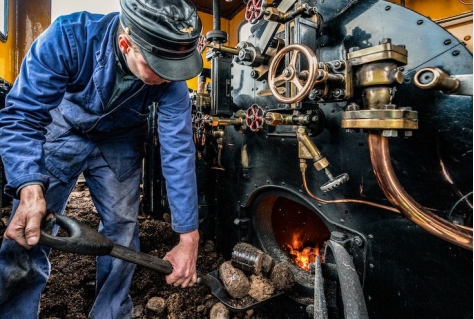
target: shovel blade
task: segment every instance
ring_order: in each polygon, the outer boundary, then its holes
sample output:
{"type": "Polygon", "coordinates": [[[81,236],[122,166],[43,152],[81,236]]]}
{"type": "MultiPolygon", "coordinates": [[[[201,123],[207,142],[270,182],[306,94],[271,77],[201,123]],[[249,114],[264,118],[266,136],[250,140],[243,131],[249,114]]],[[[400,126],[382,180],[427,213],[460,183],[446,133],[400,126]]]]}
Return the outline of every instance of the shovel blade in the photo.
{"type": "Polygon", "coordinates": [[[221,282],[219,281],[217,271],[214,271],[207,274],[200,274],[198,277],[198,283],[201,284],[208,286],[211,290],[211,293],[216,297],[222,302],[227,305],[231,300],[232,299],[225,289],[221,282]]]}
{"type": "Polygon", "coordinates": [[[208,286],[211,290],[211,293],[223,304],[232,312],[243,312],[256,307],[260,306],[265,303],[283,294],[283,292],[277,292],[270,297],[264,300],[245,303],[245,305],[238,305],[238,300],[231,297],[225,289],[225,288],[219,279],[219,275],[217,270],[198,276],[198,283],[208,286]]]}

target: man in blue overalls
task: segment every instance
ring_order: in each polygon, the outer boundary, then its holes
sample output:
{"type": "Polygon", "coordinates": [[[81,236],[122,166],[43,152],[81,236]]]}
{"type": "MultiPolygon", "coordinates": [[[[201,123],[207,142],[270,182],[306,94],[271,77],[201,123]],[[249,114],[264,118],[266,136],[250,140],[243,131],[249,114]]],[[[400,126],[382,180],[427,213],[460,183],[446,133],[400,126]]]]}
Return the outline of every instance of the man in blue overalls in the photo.
{"type": "MultiPolygon", "coordinates": [[[[99,231],[115,243],[139,250],[137,221],[141,178],[141,162],[143,158],[149,108],[153,101],[158,103],[158,129],[161,147],[162,169],[166,182],[172,218],[172,228],[180,234],[180,242],[165,257],[175,269],[165,278],[169,284],[185,287],[196,283],[196,262],[199,236],[195,168],[195,149],[192,137],[191,102],[185,80],[195,77],[202,70],[202,58],[196,48],[202,28],[195,6],[188,0],[120,0],[121,12],[103,15],[80,12],[60,17],[33,43],[22,64],[20,73],[6,99],[6,106],[0,113],[0,150],[8,181],[5,192],[14,198],[13,209],[0,252],[0,318],[14,318],[29,319],[38,317],[40,297],[50,274],[49,249],[38,244],[41,223],[48,210],[62,213],[79,176],[83,172],[100,219],[99,231]]],[[[133,307],[129,291],[135,265],[108,256],[99,256],[97,260],[96,299],[89,316],[93,318],[131,318],[133,307]]]]}

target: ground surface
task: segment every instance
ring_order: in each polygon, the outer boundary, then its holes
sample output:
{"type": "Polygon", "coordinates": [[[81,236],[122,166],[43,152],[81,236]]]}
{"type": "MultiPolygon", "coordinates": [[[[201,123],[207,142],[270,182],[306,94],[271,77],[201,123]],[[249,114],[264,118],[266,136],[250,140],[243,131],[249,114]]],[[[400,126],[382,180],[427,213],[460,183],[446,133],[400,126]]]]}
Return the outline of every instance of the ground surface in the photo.
{"type": "MultiPolygon", "coordinates": [[[[211,314],[212,309],[218,301],[210,292],[209,288],[199,285],[183,289],[167,285],[163,275],[138,265],[131,288],[131,294],[135,308],[133,318],[142,319],[155,318],[178,319],[196,319],[201,318],[224,319],[267,319],[290,318],[291,314],[278,308],[275,302],[266,303],[264,307],[238,313],[231,313],[227,316],[223,316],[217,313],[215,308],[211,314]],[[159,314],[150,310],[150,299],[165,302],[164,310],[159,314]]],[[[92,284],[95,279],[95,258],[91,256],[76,255],[53,250],[50,256],[52,271],[50,279],[42,297],[40,319],[85,319],[95,298],[92,284]]],[[[162,258],[178,241],[178,237],[171,229],[168,223],[156,220],[148,216],[139,215],[140,228],[141,250],[152,255],[162,258]]],[[[78,188],[72,193],[65,215],[76,219],[96,228],[98,220],[95,208],[90,199],[88,189],[84,187],[78,188]]],[[[212,242],[207,241],[200,244],[197,268],[204,273],[217,269],[225,261],[220,254],[214,251],[212,242]]],[[[1,209],[0,235],[3,235],[10,208],[6,207],[1,209]]]]}

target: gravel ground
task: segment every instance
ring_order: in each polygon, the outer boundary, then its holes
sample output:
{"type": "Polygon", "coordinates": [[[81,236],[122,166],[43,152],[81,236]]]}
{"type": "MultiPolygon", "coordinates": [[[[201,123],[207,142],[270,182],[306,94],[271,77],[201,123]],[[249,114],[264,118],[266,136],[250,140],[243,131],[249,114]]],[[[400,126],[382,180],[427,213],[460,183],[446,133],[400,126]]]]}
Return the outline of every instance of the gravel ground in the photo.
{"type": "MultiPolygon", "coordinates": [[[[238,313],[228,311],[210,292],[209,288],[201,285],[185,288],[179,288],[167,285],[163,275],[143,267],[137,266],[130,293],[134,303],[134,311],[133,318],[140,319],[156,318],[177,319],[196,319],[200,318],[223,319],[257,319],[304,318],[304,315],[296,314],[296,309],[289,299],[285,302],[281,302],[286,296],[277,300],[266,303],[261,307],[238,313]]],[[[49,281],[43,293],[39,318],[48,319],[64,318],[71,319],[85,319],[94,299],[95,257],[71,254],[53,250],[50,256],[52,267],[52,273],[49,281]]],[[[178,242],[179,238],[171,229],[169,224],[146,215],[140,214],[139,218],[141,246],[141,251],[161,258],[178,242]]],[[[78,187],[71,195],[66,211],[66,215],[96,228],[98,224],[98,218],[86,187],[78,187]]],[[[204,273],[218,269],[221,264],[225,262],[222,256],[214,250],[214,243],[210,241],[200,243],[197,268],[204,273]]],[[[10,207],[3,207],[1,211],[0,235],[3,235],[10,211],[10,207]]]]}

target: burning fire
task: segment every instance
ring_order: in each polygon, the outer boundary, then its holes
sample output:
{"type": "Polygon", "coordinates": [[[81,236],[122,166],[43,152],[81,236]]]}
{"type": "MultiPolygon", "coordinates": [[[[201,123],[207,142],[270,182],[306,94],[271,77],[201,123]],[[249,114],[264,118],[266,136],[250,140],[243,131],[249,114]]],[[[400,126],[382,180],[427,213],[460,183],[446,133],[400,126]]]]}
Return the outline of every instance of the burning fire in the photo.
{"type": "Polygon", "coordinates": [[[322,247],[318,246],[312,247],[307,245],[300,239],[301,235],[299,234],[293,234],[293,239],[291,244],[286,244],[288,251],[289,255],[298,266],[308,271],[311,263],[315,262],[316,256],[320,256],[323,263],[323,256],[324,248],[326,241],[323,242],[324,246],[322,247]]]}

